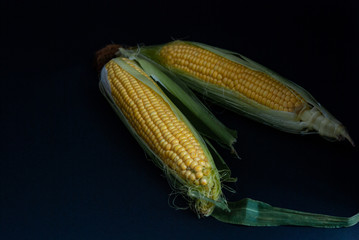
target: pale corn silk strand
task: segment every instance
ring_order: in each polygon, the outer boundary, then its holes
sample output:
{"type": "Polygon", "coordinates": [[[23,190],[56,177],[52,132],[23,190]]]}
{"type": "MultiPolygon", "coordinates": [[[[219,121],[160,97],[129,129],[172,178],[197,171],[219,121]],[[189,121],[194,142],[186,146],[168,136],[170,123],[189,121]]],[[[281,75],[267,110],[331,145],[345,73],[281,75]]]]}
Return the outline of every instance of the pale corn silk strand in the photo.
{"type": "Polygon", "coordinates": [[[347,132],[344,126],[327,111],[304,89],[268,69],[241,55],[199,43],[175,41],[164,45],[144,47],[141,48],[141,54],[164,66],[170,71],[175,73],[193,89],[205,94],[216,102],[258,121],[287,132],[304,134],[311,133],[318,133],[326,138],[340,140],[347,139],[354,147],[354,143],[347,132]]]}
{"type": "MultiPolygon", "coordinates": [[[[148,86],[133,76],[117,64],[116,60],[112,60],[106,66],[108,77],[108,83],[110,86],[110,91],[114,101],[132,127],[139,136],[168,168],[170,173],[175,174],[187,184],[189,193],[195,192],[199,192],[199,195],[192,195],[201,201],[195,201],[197,212],[202,215],[208,215],[212,211],[214,206],[221,196],[219,177],[208,156],[186,123],[180,120],[174,113],[171,108],[155,91],[148,86]]],[[[134,62],[124,58],[122,58],[120,63],[127,64],[129,69],[133,69],[142,76],[146,77],[148,82],[155,84],[134,62]]]]}

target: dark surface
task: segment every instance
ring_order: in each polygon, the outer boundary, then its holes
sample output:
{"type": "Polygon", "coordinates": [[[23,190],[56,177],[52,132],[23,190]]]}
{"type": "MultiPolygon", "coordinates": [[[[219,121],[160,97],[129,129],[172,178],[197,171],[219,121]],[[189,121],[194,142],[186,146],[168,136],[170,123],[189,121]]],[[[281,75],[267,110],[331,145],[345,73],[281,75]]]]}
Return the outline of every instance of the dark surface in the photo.
{"type": "MultiPolygon", "coordinates": [[[[276,71],[307,89],[335,116],[346,125],[354,141],[359,142],[358,82],[359,28],[358,5],[353,1],[292,2],[252,1],[239,2],[237,6],[223,1],[190,3],[180,1],[167,4],[112,1],[94,1],[65,3],[59,1],[35,2],[1,1],[1,13],[1,95],[0,212],[0,239],[138,239],[142,238],[179,239],[318,239],[359,240],[359,225],[343,229],[319,229],[303,227],[264,227],[260,228],[237,226],[221,223],[212,218],[199,219],[190,211],[175,210],[169,206],[171,189],[159,169],[146,159],[144,153],[112,110],[98,89],[98,78],[91,65],[95,51],[112,42],[131,45],[142,43],[147,45],[167,42],[174,38],[201,42],[239,52],[276,71]]],[[[358,147],[354,148],[347,142],[329,142],[316,135],[300,136],[280,132],[215,106],[210,106],[214,113],[227,125],[238,130],[239,137],[236,147],[243,160],[233,159],[226,150],[218,148],[239,181],[233,186],[239,194],[225,193],[230,201],[250,197],[281,207],[340,216],[351,216],[359,211],[358,181],[359,159],[358,147]]]]}

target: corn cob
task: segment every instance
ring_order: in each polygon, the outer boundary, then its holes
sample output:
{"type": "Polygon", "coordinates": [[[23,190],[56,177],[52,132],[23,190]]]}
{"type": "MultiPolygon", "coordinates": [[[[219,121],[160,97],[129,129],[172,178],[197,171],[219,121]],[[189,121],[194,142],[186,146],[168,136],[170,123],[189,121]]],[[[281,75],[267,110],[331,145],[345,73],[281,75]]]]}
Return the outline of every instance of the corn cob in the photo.
{"type": "Polygon", "coordinates": [[[326,138],[341,140],[346,139],[354,145],[352,140],[343,125],[326,111],[312,96],[303,89],[260,65],[241,55],[237,57],[231,52],[215,48],[202,44],[190,42],[175,41],[168,44],[156,47],[141,48],[141,53],[151,58],[182,77],[188,85],[198,91],[205,92],[211,97],[218,101],[255,119],[285,131],[296,133],[307,133],[315,131],[326,138]]]}
{"type": "Polygon", "coordinates": [[[152,79],[137,66],[135,62],[125,58],[110,60],[104,67],[101,80],[104,86],[108,86],[107,90],[110,94],[110,97],[136,135],[148,148],[157,157],[165,171],[171,174],[190,190],[194,189],[204,196],[204,198],[196,200],[195,207],[197,212],[201,215],[209,216],[215,206],[213,202],[218,200],[221,195],[221,186],[218,173],[211,156],[198,135],[193,132],[193,130],[171,103],[164,96],[160,89],[152,79]],[[135,77],[132,73],[135,73],[147,82],[135,77]]]}

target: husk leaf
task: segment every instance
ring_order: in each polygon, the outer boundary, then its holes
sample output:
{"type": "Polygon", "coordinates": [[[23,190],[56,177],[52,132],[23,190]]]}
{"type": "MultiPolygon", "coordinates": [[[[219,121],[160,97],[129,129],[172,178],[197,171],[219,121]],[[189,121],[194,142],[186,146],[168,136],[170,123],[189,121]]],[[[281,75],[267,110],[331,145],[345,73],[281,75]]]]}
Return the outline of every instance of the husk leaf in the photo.
{"type": "Polygon", "coordinates": [[[325,228],[340,228],[353,226],[359,222],[359,213],[351,217],[341,217],[318,214],[292,210],[283,208],[273,207],[266,203],[248,198],[245,198],[237,202],[228,202],[228,205],[230,212],[216,208],[211,215],[218,220],[223,222],[240,225],[255,226],[279,226],[283,225],[316,227],[325,228]]]}

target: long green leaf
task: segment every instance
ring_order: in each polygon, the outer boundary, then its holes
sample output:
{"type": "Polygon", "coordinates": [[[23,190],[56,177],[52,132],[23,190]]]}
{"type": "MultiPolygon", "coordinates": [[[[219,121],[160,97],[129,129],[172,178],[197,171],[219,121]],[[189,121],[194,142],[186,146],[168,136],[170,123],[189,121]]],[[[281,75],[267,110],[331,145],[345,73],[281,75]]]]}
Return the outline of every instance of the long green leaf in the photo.
{"type": "Polygon", "coordinates": [[[353,226],[359,222],[359,213],[351,217],[340,217],[318,214],[310,213],[275,207],[263,202],[257,201],[249,198],[245,198],[237,202],[228,202],[230,212],[217,208],[213,212],[211,216],[215,217],[217,220],[228,223],[241,225],[254,226],[278,226],[285,225],[304,226],[326,228],[337,228],[353,226]]]}

